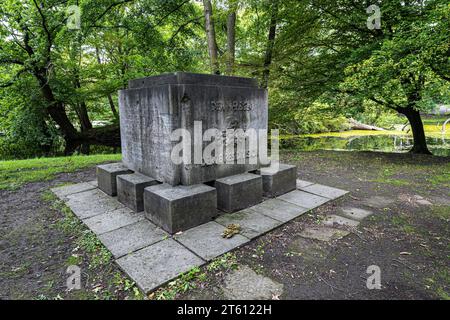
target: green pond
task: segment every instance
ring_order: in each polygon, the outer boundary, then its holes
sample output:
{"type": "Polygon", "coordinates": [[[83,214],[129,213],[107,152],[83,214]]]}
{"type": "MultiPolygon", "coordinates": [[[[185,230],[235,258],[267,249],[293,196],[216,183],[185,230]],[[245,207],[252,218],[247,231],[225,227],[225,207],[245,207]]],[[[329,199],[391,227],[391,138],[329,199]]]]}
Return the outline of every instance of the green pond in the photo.
{"type": "MultiPolygon", "coordinates": [[[[378,135],[371,132],[365,135],[352,135],[350,130],[340,136],[339,133],[331,135],[326,134],[298,136],[292,136],[282,137],[281,142],[281,148],[288,149],[292,149],[308,151],[319,150],[335,150],[358,151],[404,152],[406,152],[413,146],[413,138],[409,135],[383,133],[378,135]]],[[[450,156],[450,135],[435,135],[427,138],[428,147],[433,154],[437,156],[450,156]]]]}

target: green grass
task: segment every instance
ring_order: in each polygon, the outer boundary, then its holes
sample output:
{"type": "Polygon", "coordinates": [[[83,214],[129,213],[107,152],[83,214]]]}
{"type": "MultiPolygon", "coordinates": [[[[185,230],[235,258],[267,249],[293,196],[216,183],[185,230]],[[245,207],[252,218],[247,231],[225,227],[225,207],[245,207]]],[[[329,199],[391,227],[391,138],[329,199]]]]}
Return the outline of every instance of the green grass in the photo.
{"type": "Polygon", "coordinates": [[[54,179],[57,174],[72,172],[93,166],[97,164],[107,162],[120,161],[121,157],[121,154],[111,154],[107,155],[103,154],[98,155],[62,157],[50,158],[42,158],[23,160],[0,161],[0,190],[16,190],[25,184],[30,182],[43,181],[54,179]]]}

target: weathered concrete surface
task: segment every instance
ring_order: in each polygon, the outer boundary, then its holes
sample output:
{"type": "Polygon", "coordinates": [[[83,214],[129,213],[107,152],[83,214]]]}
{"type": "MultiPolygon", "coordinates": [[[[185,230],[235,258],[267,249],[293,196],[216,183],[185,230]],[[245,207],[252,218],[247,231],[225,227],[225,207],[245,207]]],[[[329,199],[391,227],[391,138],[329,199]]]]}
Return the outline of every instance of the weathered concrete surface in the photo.
{"type": "Polygon", "coordinates": [[[301,190],[304,191],[308,192],[330,199],[335,199],[340,197],[348,193],[347,191],[327,186],[317,184],[313,184],[305,187],[302,187],[301,190]]]}
{"type": "Polygon", "coordinates": [[[309,186],[315,183],[307,181],[306,181],[298,179],[296,181],[296,185],[298,189],[300,189],[304,187],[309,186]]]}
{"type": "Polygon", "coordinates": [[[115,199],[110,197],[98,189],[93,189],[86,191],[69,195],[68,194],[66,203],[70,208],[76,216],[77,215],[80,219],[86,219],[98,215],[110,212],[124,207],[122,204],[118,203],[115,199]]]}
{"type": "Polygon", "coordinates": [[[338,214],[339,214],[350,219],[356,220],[360,221],[373,214],[373,211],[368,210],[354,207],[343,207],[338,214]]]}
{"type": "Polygon", "coordinates": [[[83,221],[92,231],[98,235],[109,232],[114,230],[137,222],[141,220],[145,219],[144,214],[136,214],[129,209],[124,207],[113,211],[98,215],[88,218],[83,221]]]}
{"type": "Polygon", "coordinates": [[[129,174],[133,172],[121,163],[115,163],[102,165],[97,166],[97,174],[98,188],[107,194],[111,196],[117,196],[117,184],[116,179],[118,175],[125,174],[129,174]]]}
{"type": "Polygon", "coordinates": [[[296,205],[303,207],[307,209],[312,209],[329,201],[329,199],[324,197],[319,196],[309,193],[297,190],[290,192],[281,196],[276,199],[278,199],[289,202],[296,205]]]}
{"type": "Polygon", "coordinates": [[[95,189],[95,188],[96,187],[89,183],[78,183],[80,184],[68,185],[59,187],[51,189],[51,191],[61,199],[65,198],[69,195],[81,192],[90,190],[95,189]]]}
{"type": "Polygon", "coordinates": [[[241,234],[250,239],[255,238],[277,227],[282,224],[280,221],[276,220],[252,210],[243,210],[238,212],[230,214],[226,214],[222,215],[215,220],[218,223],[226,227],[231,224],[238,224],[241,228],[241,234]]]}
{"type": "Polygon", "coordinates": [[[262,201],[262,196],[263,192],[262,187],[262,180],[261,176],[249,173],[245,173],[216,180],[214,185],[217,190],[217,205],[218,209],[227,212],[232,212],[250,207],[259,203],[262,201]]]}
{"type": "Polygon", "coordinates": [[[194,228],[175,236],[175,239],[189,249],[194,252],[205,260],[209,261],[248,242],[249,239],[239,234],[234,236],[230,239],[226,239],[222,237],[222,233],[226,228],[216,222],[210,222],[194,228]]]}
{"type": "Polygon", "coordinates": [[[216,189],[207,185],[181,186],[173,187],[167,184],[161,184],[145,188],[144,195],[144,200],[145,214],[148,219],[168,232],[172,234],[189,229],[212,220],[217,214],[217,198],[216,189]]]}
{"type": "Polygon", "coordinates": [[[222,289],[226,299],[231,300],[268,300],[279,299],[283,292],[283,285],[267,277],[258,274],[247,266],[242,265],[236,270],[226,275],[222,289]]]}
{"type": "MultiPolygon", "coordinates": [[[[121,134],[123,161],[126,166],[135,171],[172,185],[193,185],[212,181],[224,177],[258,169],[260,164],[224,164],[219,165],[193,164],[175,164],[171,158],[172,149],[179,141],[171,141],[170,135],[174,130],[182,128],[190,132],[192,140],[192,154],[194,158],[194,121],[202,121],[201,135],[208,129],[216,128],[223,133],[228,129],[268,129],[268,113],[267,90],[259,89],[255,81],[251,79],[210,75],[203,75],[184,73],[176,73],[130,81],[130,88],[119,92],[121,134]]],[[[210,143],[203,142],[203,147],[210,143]]],[[[222,137],[225,143],[227,138],[222,137]]],[[[229,154],[224,153],[228,159],[229,154]]]]}
{"type": "Polygon", "coordinates": [[[107,233],[101,234],[99,237],[101,241],[111,252],[115,258],[121,257],[145,247],[151,245],[160,241],[167,237],[167,233],[160,229],[150,222],[144,219],[140,221],[112,231],[107,233]]]}
{"type": "Polygon", "coordinates": [[[248,209],[264,215],[284,223],[289,221],[309,211],[309,209],[304,208],[286,201],[284,201],[277,199],[270,199],[248,209]]]}
{"type": "Polygon", "coordinates": [[[296,189],[297,185],[297,167],[292,165],[283,164],[279,164],[279,169],[276,171],[270,168],[262,168],[256,173],[262,175],[263,187],[263,195],[266,197],[275,197],[286,193],[296,189]]]}
{"type": "Polygon", "coordinates": [[[328,215],[323,222],[324,225],[333,227],[334,225],[338,225],[352,227],[356,227],[361,223],[358,221],[354,220],[336,215],[328,215]]]}
{"type": "Polygon", "coordinates": [[[193,268],[204,264],[204,261],[175,241],[170,238],[123,257],[116,261],[119,265],[136,283],[145,293],[156,289],[160,286],[181,274],[188,271],[193,268]]]}
{"type": "Polygon", "coordinates": [[[299,235],[302,237],[328,242],[333,240],[337,240],[342,238],[348,235],[349,233],[348,231],[327,227],[306,227],[299,235]]]}
{"type": "Polygon", "coordinates": [[[118,201],[135,212],[140,212],[144,210],[144,206],[143,195],[145,188],[154,185],[159,184],[159,182],[152,178],[138,173],[133,173],[135,174],[121,175],[117,177],[117,191],[118,201]]]}

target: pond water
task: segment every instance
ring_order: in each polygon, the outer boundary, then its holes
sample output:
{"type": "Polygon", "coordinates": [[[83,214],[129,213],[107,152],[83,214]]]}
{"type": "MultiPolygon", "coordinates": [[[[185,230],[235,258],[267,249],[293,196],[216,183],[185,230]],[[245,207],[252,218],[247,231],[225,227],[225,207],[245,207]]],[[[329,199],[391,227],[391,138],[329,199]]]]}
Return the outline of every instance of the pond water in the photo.
{"type": "MultiPolygon", "coordinates": [[[[403,152],[407,152],[413,145],[413,138],[408,135],[371,135],[350,136],[346,134],[345,136],[328,136],[324,135],[306,136],[294,136],[284,137],[281,141],[281,148],[303,150],[307,151],[320,150],[336,150],[359,151],[403,152]]],[[[431,137],[427,138],[429,150],[436,156],[450,156],[450,137],[446,135],[441,137],[431,137]]]]}

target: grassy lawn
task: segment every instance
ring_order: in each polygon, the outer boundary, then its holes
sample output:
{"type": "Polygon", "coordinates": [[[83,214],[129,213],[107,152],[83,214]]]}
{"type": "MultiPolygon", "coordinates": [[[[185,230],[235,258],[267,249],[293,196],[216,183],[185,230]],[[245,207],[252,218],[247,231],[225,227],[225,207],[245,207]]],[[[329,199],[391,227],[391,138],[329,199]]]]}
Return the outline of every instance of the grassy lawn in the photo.
{"type": "Polygon", "coordinates": [[[109,162],[120,161],[122,155],[118,154],[100,154],[98,155],[62,157],[52,158],[41,158],[22,160],[0,161],[0,190],[16,190],[25,184],[30,182],[45,181],[54,179],[57,174],[73,172],[81,169],[88,168],[100,163],[109,162]]]}

